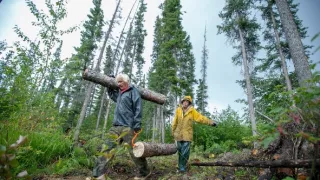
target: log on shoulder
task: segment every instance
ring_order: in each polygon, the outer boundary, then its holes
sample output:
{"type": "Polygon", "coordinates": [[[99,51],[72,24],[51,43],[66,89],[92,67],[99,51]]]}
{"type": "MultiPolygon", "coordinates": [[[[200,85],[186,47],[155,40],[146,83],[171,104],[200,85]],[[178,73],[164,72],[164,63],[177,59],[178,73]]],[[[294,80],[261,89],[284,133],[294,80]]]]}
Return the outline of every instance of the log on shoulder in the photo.
{"type": "Polygon", "coordinates": [[[163,156],[175,154],[177,152],[177,148],[175,144],[167,144],[153,143],[137,142],[136,141],[135,146],[133,149],[133,153],[135,157],[146,157],[159,156],[163,156]]]}
{"type": "Polygon", "coordinates": [[[310,160],[296,160],[298,161],[292,160],[285,160],[265,161],[249,161],[229,162],[223,162],[219,161],[215,162],[194,162],[190,164],[193,166],[219,166],[238,167],[248,167],[267,168],[277,168],[281,167],[292,168],[307,168],[307,167],[311,168],[313,164],[317,167],[319,168],[320,166],[320,159],[312,159],[310,160]]]}
{"type": "MultiPolygon", "coordinates": [[[[117,83],[116,82],[114,78],[108,76],[95,71],[90,70],[86,69],[83,74],[83,79],[102,85],[102,86],[114,89],[118,89],[117,83]]],[[[140,87],[135,87],[139,90],[142,99],[146,100],[159,104],[164,104],[166,100],[166,96],[164,96],[164,95],[147,89],[140,87]]]]}

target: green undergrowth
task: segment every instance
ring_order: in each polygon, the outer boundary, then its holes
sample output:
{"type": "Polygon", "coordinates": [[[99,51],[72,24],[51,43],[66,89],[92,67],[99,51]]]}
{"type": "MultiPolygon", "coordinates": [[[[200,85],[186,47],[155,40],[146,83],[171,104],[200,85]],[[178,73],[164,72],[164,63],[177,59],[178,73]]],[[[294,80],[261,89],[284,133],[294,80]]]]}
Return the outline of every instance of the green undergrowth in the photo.
{"type": "Polygon", "coordinates": [[[6,128],[2,123],[1,128],[0,144],[6,144],[6,142],[13,143],[18,139],[19,135],[26,136],[27,138],[27,142],[16,150],[15,155],[19,165],[14,168],[10,169],[13,175],[25,170],[32,176],[49,175],[55,174],[62,175],[79,172],[82,169],[92,169],[96,152],[96,148],[99,141],[97,138],[93,138],[85,143],[82,147],[73,147],[73,141],[72,137],[65,134],[61,131],[40,131],[26,132],[6,124],[6,128]]]}

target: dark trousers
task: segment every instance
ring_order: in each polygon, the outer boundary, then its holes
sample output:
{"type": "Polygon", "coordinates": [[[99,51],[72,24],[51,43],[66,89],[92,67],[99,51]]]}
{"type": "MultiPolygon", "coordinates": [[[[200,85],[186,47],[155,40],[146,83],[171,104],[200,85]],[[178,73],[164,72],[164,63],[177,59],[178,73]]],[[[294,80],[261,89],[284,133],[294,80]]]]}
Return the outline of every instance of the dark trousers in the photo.
{"type": "MultiPolygon", "coordinates": [[[[109,137],[106,141],[107,149],[102,152],[107,153],[108,153],[118,145],[116,144],[120,144],[123,142],[127,143],[130,145],[129,149],[129,153],[136,166],[138,167],[139,171],[142,176],[146,175],[150,172],[149,171],[146,158],[136,158],[133,154],[132,141],[131,143],[133,136],[134,138],[134,132],[128,127],[118,126],[114,126],[110,128],[109,133],[109,137]],[[116,137],[120,138],[118,139],[119,143],[115,142],[116,137]],[[122,136],[124,137],[119,137],[122,136]]],[[[94,177],[98,177],[104,174],[104,170],[108,163],[112,160],[114,156],[106,155],[108,156],[99,156],[96,161],[93,170],[93,175],[94,177]]]]}
{"type": "Polygon", "coordinates": [[[177,141],[177,147],[179,156],[178,163],[179,171],[182,172],[186,172],[187,168],[187,163],[189,158],[190,152],[190,146],[191,142],[187,141],[177,141]]]}

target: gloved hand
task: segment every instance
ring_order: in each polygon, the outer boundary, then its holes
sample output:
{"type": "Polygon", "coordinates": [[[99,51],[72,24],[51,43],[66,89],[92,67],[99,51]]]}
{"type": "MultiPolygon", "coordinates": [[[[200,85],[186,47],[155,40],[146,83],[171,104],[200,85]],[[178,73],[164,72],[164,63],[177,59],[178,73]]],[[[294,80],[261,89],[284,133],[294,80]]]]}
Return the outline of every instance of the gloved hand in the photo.
{"type": "Polygon", "coordinates": [[[141,130],[141,128],[135,128],[134,131],[135,133],[139,133],[141,130]]]}
{"type": "Polygon", "coordinates": [[[217,123],[213,122],[211,125],[211,126],[216,127],[217,127],[217,123]]]}
{"type": "Polygon", "coordinates": [[[112,74],[111,74],[107,76],[114,78],[116,77],[112,74]]]}

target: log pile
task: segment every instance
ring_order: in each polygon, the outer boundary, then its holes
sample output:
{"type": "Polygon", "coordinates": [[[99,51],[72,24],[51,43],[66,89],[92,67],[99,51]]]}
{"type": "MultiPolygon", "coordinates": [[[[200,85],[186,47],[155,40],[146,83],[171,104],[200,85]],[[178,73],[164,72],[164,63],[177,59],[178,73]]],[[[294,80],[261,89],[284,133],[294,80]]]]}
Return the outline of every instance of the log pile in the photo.
{"type": "Polygon", "coordinates": [[[135,157],[145,157],[162,156],[171,155],[176,153],[177,152],[177,148],[175,144],[166,144],[152,143],[140,142],[136,142],[134,147],[133,149],[133,153],[135,157]]]}

